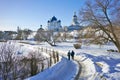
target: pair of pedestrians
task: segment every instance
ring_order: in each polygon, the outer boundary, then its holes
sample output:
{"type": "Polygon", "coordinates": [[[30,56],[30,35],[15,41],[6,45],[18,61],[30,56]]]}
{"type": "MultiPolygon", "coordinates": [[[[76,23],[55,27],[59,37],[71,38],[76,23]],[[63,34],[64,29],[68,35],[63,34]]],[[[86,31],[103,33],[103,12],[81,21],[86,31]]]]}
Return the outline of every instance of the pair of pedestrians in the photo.
{"type": "Polygon", "coordinates": [[[68,60],[70,60],[71,56],[74,61],[74,55],[75,53],[72,49],[71,53],[69,49],[67,56],[68,56],[68,60]]]}

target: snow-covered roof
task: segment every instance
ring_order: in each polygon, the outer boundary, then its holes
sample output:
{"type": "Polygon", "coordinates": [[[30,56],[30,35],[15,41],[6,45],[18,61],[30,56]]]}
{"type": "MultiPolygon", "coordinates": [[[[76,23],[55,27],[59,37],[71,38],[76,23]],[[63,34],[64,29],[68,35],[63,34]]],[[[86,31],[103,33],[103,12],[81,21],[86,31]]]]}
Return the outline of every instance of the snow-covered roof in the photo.
{"type": "Polygon", "coordinates": [[[82,26],[76,25],[72,25],[68,26],[67,30],[70,31],[79,30],[83,27],[82,26]]]}

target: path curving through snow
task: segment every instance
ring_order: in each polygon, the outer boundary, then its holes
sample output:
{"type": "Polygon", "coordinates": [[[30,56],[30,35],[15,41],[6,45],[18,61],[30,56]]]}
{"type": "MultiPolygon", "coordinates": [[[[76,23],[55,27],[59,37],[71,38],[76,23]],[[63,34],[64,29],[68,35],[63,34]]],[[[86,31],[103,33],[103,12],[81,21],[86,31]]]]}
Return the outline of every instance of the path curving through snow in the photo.
{"type": "Polygon", "coordinates": [[[34,76],[27,79],[25,80],[74,80],[74,79],[78,72],[78,65],[75,61],[71,60],[66,59],[68,58],[62,57],[61,61],[57,63],[57,64],[50,68],[45,70],[42,72],[34,76]]]}

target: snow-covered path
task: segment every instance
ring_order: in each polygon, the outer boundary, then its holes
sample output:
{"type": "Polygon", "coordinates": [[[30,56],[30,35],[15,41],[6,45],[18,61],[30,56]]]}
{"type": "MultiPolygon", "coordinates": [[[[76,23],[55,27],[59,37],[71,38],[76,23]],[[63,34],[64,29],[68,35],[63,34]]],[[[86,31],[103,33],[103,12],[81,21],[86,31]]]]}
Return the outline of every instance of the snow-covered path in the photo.
{"type": "Polygon", "coordinates": [[[61,61],[57,63],[57,64],[50,68],[45,70],[42,72],[34,76],[27,79],[25,80],[74,80],[75,77],[78,71],[78,65],[75,61],[71,60],[66,59],[68,58],[62,57],[61,61]]]}
{"type": "MultiPolygon", "coordinates": [[[[59,55],[63,56],[62,55],[66,56],[68,51],[70,50],[74,50],[75,52],[75,59],[80,62],[81,66],[82,70],[81,68],[81,73],[78,77],[77,80],[79,77],[79,80],[120,80],[120,53],[116,52],[107,52],[107,50],[111,49],[115,49],[116,51],[116,47],[115,46],[110,44],[102,45],[102,47],[101,47],[98,45],[85,45],[83,44],[81,49],[75,49],[73,46],[74,43],[73,43],[61,42],[63,43],[58,43],[57,46],[53,47],[52,47],[46,43],[42,43],[39,45],[33,45],[34,49],[35,48],[41,47],[46,49],[47,48],[49,50],[55,50],[59,52],[59,55]]],[[[57,80],[70,80],[72,76],[68,78],[65,79],[65,76],[64,79],[61,78],[64,78],[60,76],[64,76],[66,75],[61,75],[59,76],[58,76],[57,80]]],[[[51,76],[55,75],[53,76],[57,77],[56,72],[53,74],[51,74],[48,72],[49,75],[47,75],[50,79],[46,78],[49,80],[51,80],[51,77],[49,76],[51,76]]],[[[66,71],[68,70],[66,70],[64,71],[67,76],[66,71]]],[[[42,79],[40,79],[41,80],[45,80],[44,78],[42,79]]],[[[40,80],[39,79],[37,79],[34,80],[36,80],[40,80]]],[[[69,74],[71,75],[70,71],[69,74]]],[[[62,68],[61,66],[60,68],[62,68]]],[[[54,67],[53,69],[55,69],[54,67]]],[[[51,71],[50,69],[49,71],[51,71]]]]}

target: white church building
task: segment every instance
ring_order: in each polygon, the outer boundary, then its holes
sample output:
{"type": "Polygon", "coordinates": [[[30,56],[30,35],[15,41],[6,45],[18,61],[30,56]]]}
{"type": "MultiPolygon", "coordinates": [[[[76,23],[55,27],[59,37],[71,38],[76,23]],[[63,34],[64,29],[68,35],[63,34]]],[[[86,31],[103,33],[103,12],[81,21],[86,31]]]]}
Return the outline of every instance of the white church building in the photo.
{"type": "Polygon", "coordinates": [[[67,31],[70,31],[79,30],[83,27],[82,26],[81,27],[78,21],[78,18],[76,14],[76,13],[75,11],[72,19],[72,24],[71,25],[67,27],[67,31]]]}
{"type": "Polygon", "coordinates": [[[61,24],[61,20],[57,20],[57,19],[54,15],[49,21],[48,19],[47,26],[48,30],[56,31],[60,31],[62,28],[61,24]]]}
{"type": "MultiPolygon", "coordinates": [[[[61,25],[61,20],[57,20],[57,19],[54,15],[49,21],[48,19],[47,26],[48,30],[51,30],[56,32],[64,30],[63,29],[61,25]]],[[[69,32],[77,30],[79,30],[83,27],[82,26],[81,27],[78,21],[78,18],[76,14],[76,12],[74,12],[74,14],[72,18],[72,22],[70,26],[67,27],[67,31],[69,32]]]]}

